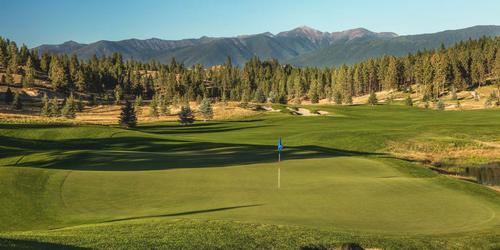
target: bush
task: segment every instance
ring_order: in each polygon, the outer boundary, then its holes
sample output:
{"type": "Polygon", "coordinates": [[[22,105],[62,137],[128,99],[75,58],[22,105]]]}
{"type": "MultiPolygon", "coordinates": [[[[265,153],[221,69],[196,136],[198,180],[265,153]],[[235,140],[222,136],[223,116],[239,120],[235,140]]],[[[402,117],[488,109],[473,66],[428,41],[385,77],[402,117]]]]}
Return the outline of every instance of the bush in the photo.
{"type": "Polygon", "coordinates": [[[375,92],[372,92],[369,97],[368,100],[368,104],[372,105],[376,105],[378,102],[377,96],[376,96],[375,92]]]}
{"type": "Polygon", "coordinates": [[[439,110],[445,110],[445,105],[444,103],[440,98],[436,104],[436,109],[439,110]]]}
{"type": "Polygon", "coordinates": [[[178,115],[179,117],[179,122],[183,125],[189,125],[193,123],[194,123],[194,116],[192,111],[190,107],[188,106],[183,106],[182,105],[181,110],[178,115]]]}
{"type": "Polygon", "coordinates": [[[407,106],[411,106],[409,107],[413,106],[413,101],[410,95],[409,94],[405,100],[405,105],[407,106]]]}
{"type": "Polygon", "coordinates": [[[282,94],[279,96],[279,98],[278,102],[281,104],[287,104],[288,100],[286,95],[282,94]]]}

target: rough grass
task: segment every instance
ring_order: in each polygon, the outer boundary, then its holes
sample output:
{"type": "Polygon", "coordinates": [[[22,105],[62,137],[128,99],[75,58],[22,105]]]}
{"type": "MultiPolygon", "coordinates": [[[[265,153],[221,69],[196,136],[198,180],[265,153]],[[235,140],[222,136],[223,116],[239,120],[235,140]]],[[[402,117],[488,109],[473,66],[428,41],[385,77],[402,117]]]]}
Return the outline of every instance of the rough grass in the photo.
{"type": "Polygon", "coordinates": [[[500,200],[498,193],[478,185],[440,176],[418,165],[394,158],[384,152],[388,141],[407,141],[424,134],[428,138],[460,138],[467,141],[459,143],[467,149],[471,140],[498,141],[500,134],[500,114],[494,110],[443,112],[396,106],[380,106],[318,107],[330,112],[332,116],[303,117],[280,113],[261,114],[240,120],[203,122],[190,126],[180,126],[175,122],[147,123],[133,130],[91,125],[0,124],[0,215],[1,246],[45,248],[67,247],[126,248],[162,247],[167,248],[297,248],[305,246],[330,247],[353,241],[368,247],[399,248],[498,248],[500,200]],[[283,136],[286,149],[281,164],[276,163],[275,146],[278,136],[283,136]],[[282,189],[276,189],[278,165],[281,169],[282,189]]]}

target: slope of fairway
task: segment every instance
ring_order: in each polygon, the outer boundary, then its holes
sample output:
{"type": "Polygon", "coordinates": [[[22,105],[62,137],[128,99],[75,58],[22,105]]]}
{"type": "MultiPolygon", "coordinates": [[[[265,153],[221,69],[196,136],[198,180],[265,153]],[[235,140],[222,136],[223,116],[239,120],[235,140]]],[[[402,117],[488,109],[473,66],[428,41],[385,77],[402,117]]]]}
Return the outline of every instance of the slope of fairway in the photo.
{"type": "MultiPolygon", "coordinates": [[[[281,225],[298,231],[319,230],[334,234],[342,233],[361,237],[375,235],[400,239],[425,235],[437,239],[453,233],[457,239],[462,235],[474,235],[479,243],[497,244],[500,224],[500,195],[484,187],[440,176],[418,165],[394,158],[382,152],[385,141],[417,137],[424,132],[428,136],[500,140],[500,114],[488,110],[464,112],[438,112],[389,106],[385,107],[324,107],[333,115],[325,117],[299,117],[283,114],[262,114],[246,120],[199,123],[192,126],[180,126],[175,123],[161,123],[147,124],[132,130],[101,126],[79,126],[31,124],[0,124],[0,232],[0,238],[18,239],[33,238],[37,241],[60,242],[64,234],[77,235],[80,229],[72,226],[86,225],[91,232],[110,225],[112,234],[119,234],[121,224],[125,235],[136,236],[125,229],[136,222],[147,228],[141,221],[150,220],[168,224],[158,230],[167,234],[167,228],[185,225],[169,223],[178,219],[200,221],[198,227],[215,222],[247,232],[248,228],[229,223],[241,222],[245,225],[281,225]],[[276,138],[284,137],[285,149],[282,163],[276,163],[276,138]],[[277,168],[281,168],[281,189],[277,189],[277,168]]],[[[106,248],[106,245],[92,245],[83,237],[71,240],[70,245],[106,248]]],[[[311,241],[305,238],[286,247],[299,246],[311,241]]],[[[217,240],[209,239],[205,248],[217,240]]],[[[380,242],[373,237],[368,242],[380,242]]],[[[224,230],[216,226],[213,230],[224,230]]]]}

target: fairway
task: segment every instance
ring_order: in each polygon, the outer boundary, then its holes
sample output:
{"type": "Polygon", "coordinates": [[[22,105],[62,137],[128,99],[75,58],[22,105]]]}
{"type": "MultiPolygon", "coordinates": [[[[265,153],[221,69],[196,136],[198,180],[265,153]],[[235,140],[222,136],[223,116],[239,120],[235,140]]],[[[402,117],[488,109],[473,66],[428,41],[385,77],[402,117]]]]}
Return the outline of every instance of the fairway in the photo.
{"type": "MultiPolygon", "coordinates": [[[[469,111],[467,119],[450,112],[444,113],[393,106],[395,107],[367,107],[327,108],[333,115],[325,117],[299,117],[286,114],[263,114],[244,120],[200,123],[193,126],[179,126],[174,123],[157,123],[141,126],[134,130],[100,126],[58,126],[1,124],[2,152],[0,177],[0,229],[7,238],[41,237],[42,241],[59,242],[61,238],[54,236],[45,239],[43,235],[60,232],[50,229],[73,230],[71,226],[128,225],[123,223],[145,220],[174,221],[178,219],[248,223],[254,225],[279,225],[331,232],[351,232],[356,235],[401,235],[405,237],[423,235],[434,236],[483,232],[498,235],[500,204],[499,194],[478,185],[452,179],[434,173],[416,164],[399,159],[382,152],[384,141],[393,138],[414,138],[420,130],[432,135],[439,129],[439,135],[457,136],[457,130],[475,127],[476,138],[489,135],[481,130],[480,124],[498,125],[495,119],[484,119],[484,112],[491,116],[500,116],[494,111],[469,111]],[[279,136],[283,136],[285,147],[282,162],[278,163],[275,143],[279,136]],[[464,119],[469,121],[457,127],[449,126],[456,119],[464,119]],[[281,167],[281,189],[277,188],[278,167],[281,167]],[[445,118],[441,122],[435,119],[438,115],[445,118]]],[[[490,127],[490,133],[499,133],[490,127]]]]}

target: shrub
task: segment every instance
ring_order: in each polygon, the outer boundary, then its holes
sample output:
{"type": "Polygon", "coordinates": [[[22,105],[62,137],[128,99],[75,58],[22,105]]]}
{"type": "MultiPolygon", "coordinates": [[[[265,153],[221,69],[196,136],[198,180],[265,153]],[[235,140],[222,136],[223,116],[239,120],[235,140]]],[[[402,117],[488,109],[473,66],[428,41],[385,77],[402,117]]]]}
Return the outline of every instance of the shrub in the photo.
{"type": "Polygon", "coordinates": [[[436,104],[436,109],[439,110],[445,110],[445,105],[444,103],[440,98],[436,104]]]}
{"type": "Polygon", "coordinates": [[[410,95],[409,94],[405,100],[405,105],[410,106],[410,107],[413,106],[413,101],[410,95]]]}
{"type": "Polygon", "coordinates": [[[369,97],[368,100],[368,104],[372,105],[376,105],[378,102],[377,96],[376,96],[375,92],[372,92],[369,97]]]}

